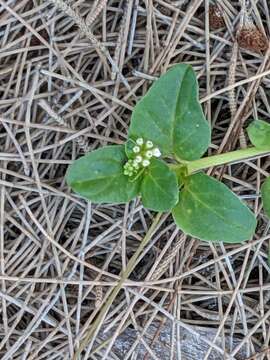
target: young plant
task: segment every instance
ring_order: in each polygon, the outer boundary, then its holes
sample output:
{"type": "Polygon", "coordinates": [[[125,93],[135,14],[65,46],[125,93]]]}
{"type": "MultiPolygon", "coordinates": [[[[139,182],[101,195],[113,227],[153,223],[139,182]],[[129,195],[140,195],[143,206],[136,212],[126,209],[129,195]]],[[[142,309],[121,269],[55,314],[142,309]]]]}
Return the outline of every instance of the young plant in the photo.
{"type": "MultiPolygon", "coordinates": [[[[107,146],[92,152],[75,161],[69,168],[67,174],[67,182],[75,192],[96,203],[125,203],[139,195],[143,205],[151,210],[160,212],[171,211],[175,222],[182,231],[201,240],[237,243],[250,239],[255,231],[256,221],[254,214],[227,186],[201,171],[207,168],[270,153],[270,125],[262,120],[254,121],[248,128],[248,134],[253,147],[223,154],[201,158],[210,144],[210,129],[198,100],[198,85],[196,76],[191,66],[179,63],[155,81],[151,88],[135,107],[131,119],[127,142],[122,145],[107,146]]],[[[265,212],[270,216],[270,182],[268,178],[261,189],[265,212]]]]}

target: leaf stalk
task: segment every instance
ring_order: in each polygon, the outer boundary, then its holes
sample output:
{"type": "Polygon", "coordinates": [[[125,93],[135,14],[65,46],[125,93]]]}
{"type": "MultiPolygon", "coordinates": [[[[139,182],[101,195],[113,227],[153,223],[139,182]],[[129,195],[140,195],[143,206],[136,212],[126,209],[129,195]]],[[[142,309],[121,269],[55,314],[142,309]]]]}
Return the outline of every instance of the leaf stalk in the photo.
{"type": "Polygon", "coordinates": [[[197,160],[186,162],[180,165],[172,165],[171,167],[175,170],[185,166],[187,170],[187,176],[197,172],[211,167],[216,166],[227,164],[237,163],[241,161],[253,158],[258,156],[270,154],[270,149],[259,149],[255,147],[249,147],[251,148],[242,149],[234,151],[203,158],[197,160]]]}

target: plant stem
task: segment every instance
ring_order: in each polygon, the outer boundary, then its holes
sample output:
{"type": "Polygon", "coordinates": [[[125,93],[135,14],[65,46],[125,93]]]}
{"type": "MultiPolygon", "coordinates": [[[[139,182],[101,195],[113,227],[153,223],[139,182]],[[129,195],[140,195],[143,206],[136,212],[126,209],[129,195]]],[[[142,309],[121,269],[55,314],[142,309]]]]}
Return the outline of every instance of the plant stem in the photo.
{"type": "Polygon", "coordinates": [[[109,290],[110,294],[107,300],[101,309],[98,315],[87,333],[78,350],[74,356],[72,360],[77,360],[79,357],[82,351],[86,348],[93,337],[106,316],[108,311],[114,300],[120,291],[124,283],[128,277],[135,267],[137,260],[141,254],[144,248],[148,242],[151,238],[153,234],[156,229],[162,214],[163,213],[158,213],[154,219],[150,227],[145,236],[142,240],[138,248],[131,258],[128,263],[125,271],[121,274],[121,278],[117,285],[109,290]]]}
{"type": "MultiPolygon", "coordinates": [[[[215,166],[236,162],[257,156],[266,154],[270,153],[270,149],[259,149],[255,147],[251,147],[249,148],[243,149],[230,152],[203,158],[196,160],[188,162],[185,164],[187,168],[187,172],[189,175],[196,172],[210,167],[215,166]]],[[[176,166],[179,168],[179,165],[176,166]]]]}

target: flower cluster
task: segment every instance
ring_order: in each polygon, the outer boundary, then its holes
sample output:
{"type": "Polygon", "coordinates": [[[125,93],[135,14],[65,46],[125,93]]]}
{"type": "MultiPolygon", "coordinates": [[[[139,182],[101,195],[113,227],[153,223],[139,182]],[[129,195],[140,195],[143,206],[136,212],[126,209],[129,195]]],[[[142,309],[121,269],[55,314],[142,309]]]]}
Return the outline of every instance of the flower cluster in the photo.
{"type": "Polygon", "coordinates": [[[138,138],[134,143],[134,147],[132,149],[132,157],[128,160],[124,166],[124,175],[131,177],[135,175],[141,170],[149,166],[150,165],[150,161],[152,157],[158,157],[162,156],[160,150],[156,147],[154,147],[154,145],[151,140],[150,142],[149,140],[145,142],[142,138],[138,138]]]}

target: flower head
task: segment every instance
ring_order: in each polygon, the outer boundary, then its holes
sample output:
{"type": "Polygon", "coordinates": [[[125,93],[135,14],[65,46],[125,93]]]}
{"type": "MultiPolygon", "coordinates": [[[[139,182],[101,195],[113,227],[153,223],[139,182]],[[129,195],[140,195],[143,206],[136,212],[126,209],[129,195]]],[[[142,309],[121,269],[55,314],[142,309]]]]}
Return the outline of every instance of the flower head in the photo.
{"type": "Polygon", "coordinates": [[[124,170],[124,175],[135,178],[141,172],[147,167],[151,164],[151,160],[153,156],[156,157],[160,157],[161,153],[159,149],[155,147],[152,141],[148,140],[146,141],[142,138],[138,138],[135,142],[131,152],[129,160],[125,163],[123,168],[124,170]]]}

